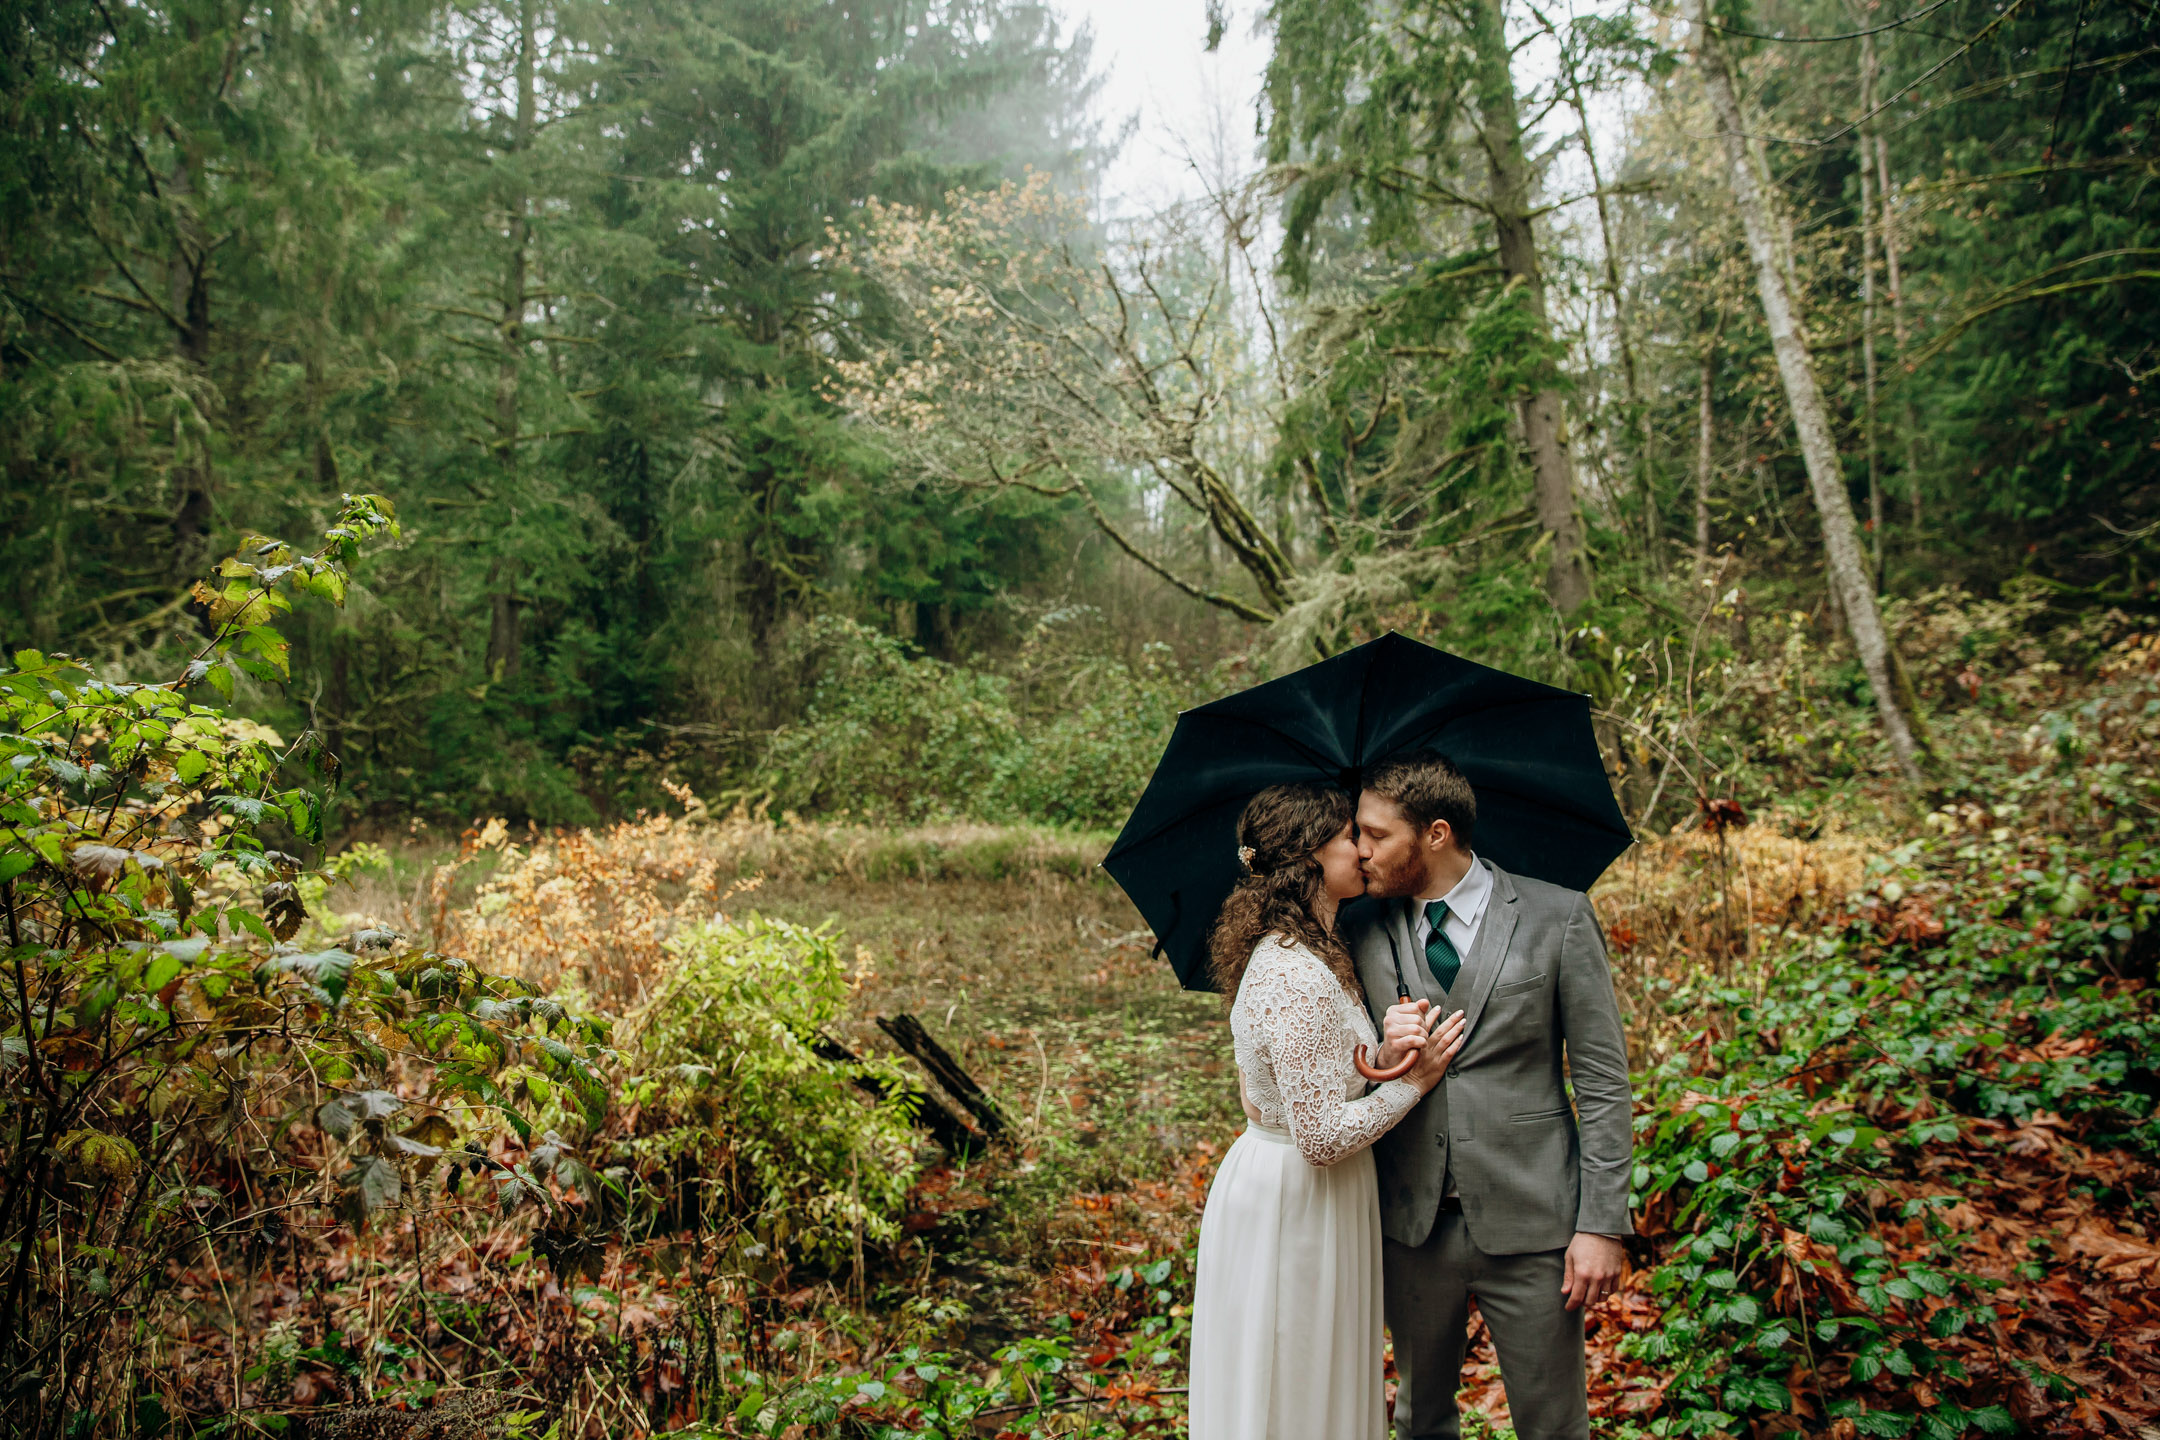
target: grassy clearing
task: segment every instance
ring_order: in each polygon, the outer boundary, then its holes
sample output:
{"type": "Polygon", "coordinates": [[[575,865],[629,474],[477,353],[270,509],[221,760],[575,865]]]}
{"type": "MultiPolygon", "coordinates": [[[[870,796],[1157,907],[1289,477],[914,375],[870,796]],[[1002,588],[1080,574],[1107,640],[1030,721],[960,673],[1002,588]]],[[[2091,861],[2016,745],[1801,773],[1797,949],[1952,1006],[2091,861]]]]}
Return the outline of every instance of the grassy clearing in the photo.
{"type": "MultiPolygon", "coordinates": [[[[1950,1439],[2010,1423],[2066,1437],[2097,1413],[2152,1420],[2136,1378],[2095,1349],[2105,1315],[2148,1323],[2133,1281],[2160,1273],[2151,1220],[2151,921],[2160,898],[2136,818],[2150,812],[2154,663],[2142,660],[2074,706],[2048,713],[1933,811],[1866,829],[1772,812],[1752,824],[1681,828],[1623,856],[1597,888],[1644,1099],[1637,1183],[1645,1229],[1630,1287],[1590,1317],[1592,1409],[1615,1434],[1823,1432],[1950,1439]]],[[[741,1365],[699,1385],[847,1387],[932,1349],[983,1375],[1008,1342],[1060,1344],[1099,1391],[1103,1424],[1126,1423],[1115,1388],[1176,1404],[1185,1261],[1214,1164],[1240,1124],[1222,1002],[1179,991],[1134,912],[1092,865],[1108,838],[971,825],[889,832],[703,816],[520,839],[495,826],[473,832],[458,852],[391,856],[355,901],[394,907],[442,946],[627,1011],[670,963],[669,937],[724,910],[831,928],[855,962],[853,995],[829,1033],[859,1052],[892,1054],[875,1017],[913,1013],[988,1087],[1015,1122],[1016,1143],[961,1166],[924,1147],[900,1238],[836,1269],[799,1269],[742,1290],[741,1365]]],[[[808,1434],[901,1434],[936,1386],[903,1378],[878,1412],[808,1434]]],[[[1486,1428],[1508,1418],[1489,1346],[1477,1344],[1463,1394],[1486,1428]]],[[[673,1292],[627,1244],[608,1275],[658,1314],[673,1292]]],[[[654,1372],[643,1350],[617,1367],[626,1378],[654,1372]]]]}
{"type": "MultiPolygon", "coordinates": [[[[971,1165],[949,1166],[930,1148],[907,1243],[888,1256],[868,1256],[870,1309],[942,1308],[958,1320],[949,1336],[982,1354],[1003,1338],[1036,1331],[1044,1307],[1067,1316],[1122,1263],[1184,1255],[1213,1163],[1240,1123],[1225,1009],[1218,997],[1182,991],[1132,905],[1095,865],[1110,836],[1043,828],[960,825],[901,830],[705,819],[694,803],[687,818],[654,817],[599,832],[516,836],[499,826],[474,827],[458,850],[425,842],[391,846],[332,900],[331,929],[387,924],[619,1010],[636,1005],[665,964],[668,937],[722,910],[834,930],[856,957],[858,994],[831,1036],[859,1053],[891,1056],[914,1068],[876,1025],[877,1017],[912,1013],[988,1089],[1015,1124],[1017,1143],[971,1165]]],[[[833,1317],[853,1281],[826,1287],[833,1317]]]]}

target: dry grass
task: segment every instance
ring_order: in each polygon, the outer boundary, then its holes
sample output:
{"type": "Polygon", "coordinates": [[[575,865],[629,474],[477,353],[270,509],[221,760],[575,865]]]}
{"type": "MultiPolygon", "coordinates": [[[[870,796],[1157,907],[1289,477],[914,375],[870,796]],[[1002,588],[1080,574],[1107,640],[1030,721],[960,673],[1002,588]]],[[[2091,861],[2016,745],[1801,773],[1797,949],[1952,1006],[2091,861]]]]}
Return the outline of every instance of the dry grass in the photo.
{"type": "Polygon", "coordinates": [[[455,848],[408,836],[330,897],[332,930],[382,925],[548,986],[572,984],[603,1007],[627,1011],[643,1001],[666,963],[669,938],[725,909],[757,909],[810,923],[833,920],[860,942],[894,930],[920,953],[937,914],[959,894],[994,918],[983,944],[1015,962],[1032,968],[1071,937],[1085,960],[1146,939],[1139,920],[1095,867],[1110,837],[1050,829],[961,823],[903,829],[772,820],[745,810],[714,818],[690,791],[678,790],[685,814],[643,816],[599,829],[514,832],[499,819],[466,830],[455,848]],[[931,886],[945,899],[927,902],[931,886]]]}
{"type": "Polygon", "coordinates": [[[1631,1048],[1638,1064],[1657,1058],[1677,1035],[1662,1018],[1658,997],[1675,984],[1708,973],[1728,982],[1759,988],[1764,976],[1763,948],[1788,928],[1807,929],[1841,906],[1860,882],[1867,857],[1881,847],[1855,833],[1830,833],[1814,839],[1792,838],[1760,825],[1716,831],[1695,829],[1638,844],[1619,859],[1593,889],[1593,901],[1606,934],[1615,982],[1629,1023],[1631,1048]]]}
{"type": "MultiPolygon", "coordinates": [[[[862,1003],[839,1037],[856,1048],[887,1049],[874,1016],[915,1013],[969,1065],[998,1081],[1033,1115],[1080,1065],[1058,1065],[1048,1031],[1112,1017],[1165,1026],[1221,1049],[1220,1002],[1179,991],[1137,912],[1093,864],[1109,838],[1037,828],[960,824],[902,829],[776,821],[741,811],[715,818],[686,790],[682,816],[647,816],[601,829],[515,835],[498,820],[467,830],[455,854],[408,844],[346,897],[348,925],[385,923],[497,969],[581,991],[597,1006],[624,1012],[643,1002],[667,963],[669,937],[724,910],[756,910],[807,925],[832,924],[860,949],[862,1003]]],[[[1875,841],[1848,831],[1803,840],[1757,825],[1673,833],[1634,847],[1593,890],[1638,1062],[1656,1058],[1671,1041],[1658,998],[1674,984],[1707,973],[1744,986],[1761,982],[1761,951],[1784,930],[1815,925],[1857,888],[1875,841]]]]}
{"type": "MultiPolygon", "coordinates": [[[[1148,1143],[1099,1166],[1091,1184],[1130,1184],[1158,1164],[1186,1163],[1195,1144],[1220,1144],[1235,1130],[1236,1112],[1221,1001],[1180,990],[1132,906],[1093,864],[1105,837],[970,824],[887,831],[863,826],[783,824],[743,813],[714,818],[686,791],[683,816],[647,816],[601,829],[515,836],[498,821],[468,830],[454,855],[411,845],[357,884],[350,924],[387,922],[493,968],[581,991],[592,1003],[622,1014],[644,1002],[667,965],[669,937],[724,910],[757,911],[807,925],[833,925],[857,949],[859,1002],[835,1036],[858,1051],[892,1052],[876,1016],[914,1013],[1040,1142],[1091,1148],[1136,1126],[1148,1143]]],[[[1637,1063],[1654,1061],[1682,1036],[1660,1001],[1673,986],[1707,972],[1747,988],[1762,983],[1761,953],[1783,930],[1816,924],[1858,887],[1872,842],[1853,832],[1800,840],[1761,825],[1665,835],[1627,852],[1594,889],[1637,1063]]]]}

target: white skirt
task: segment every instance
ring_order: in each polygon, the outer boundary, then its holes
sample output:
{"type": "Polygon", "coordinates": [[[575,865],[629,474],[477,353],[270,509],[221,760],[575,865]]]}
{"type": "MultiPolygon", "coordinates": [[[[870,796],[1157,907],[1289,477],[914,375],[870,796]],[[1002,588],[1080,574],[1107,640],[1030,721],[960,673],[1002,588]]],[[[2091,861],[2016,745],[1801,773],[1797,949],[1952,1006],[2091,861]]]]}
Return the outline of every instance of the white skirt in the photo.
{"type": "Polygon", "coordinates": [[[1374,1164],[1369,1148],[1326,1168],[1311,1166],[1283,1132],[1250,1124],[1228,1151],[1208,1193],[1200,1233],[1192,1333],[1189,1401],[1191,1440],[1385,1440],[1381,1235],[1374,1164]]]}

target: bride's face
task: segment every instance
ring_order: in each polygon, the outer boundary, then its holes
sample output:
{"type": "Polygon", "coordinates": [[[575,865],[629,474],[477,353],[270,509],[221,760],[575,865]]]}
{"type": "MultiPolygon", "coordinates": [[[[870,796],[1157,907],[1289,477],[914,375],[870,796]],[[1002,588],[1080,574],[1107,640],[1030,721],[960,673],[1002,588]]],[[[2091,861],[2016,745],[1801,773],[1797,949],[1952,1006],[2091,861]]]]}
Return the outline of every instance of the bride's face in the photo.
{"type": "Polygon", "coordinates": [[[1361,870],[1359,849],[1354,821],[1346,823],[1331,840],[1314,852],[1314,857],[1323,868],[1325,891],[1330,898],[1338,901],[1361,896],[1365,891],[1365,881],[1361,870]]]}

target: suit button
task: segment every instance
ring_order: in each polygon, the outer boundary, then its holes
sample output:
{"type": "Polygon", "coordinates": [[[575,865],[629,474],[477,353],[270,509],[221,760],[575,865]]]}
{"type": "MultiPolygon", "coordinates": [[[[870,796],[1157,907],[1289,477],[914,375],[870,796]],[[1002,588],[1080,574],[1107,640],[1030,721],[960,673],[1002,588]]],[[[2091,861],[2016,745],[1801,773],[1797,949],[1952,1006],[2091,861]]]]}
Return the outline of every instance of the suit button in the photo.
{"type": "Polygon", "coordinates": [[[1458,1068],[1451,1067],[1446,1073],[1444,1078],[1452,1080],[1460,1077],[1460,1072],[1458,1068]]]}

